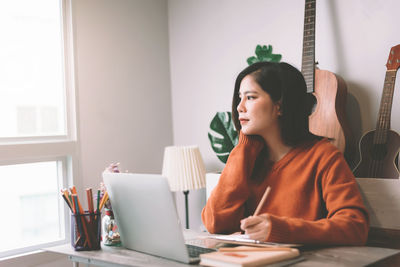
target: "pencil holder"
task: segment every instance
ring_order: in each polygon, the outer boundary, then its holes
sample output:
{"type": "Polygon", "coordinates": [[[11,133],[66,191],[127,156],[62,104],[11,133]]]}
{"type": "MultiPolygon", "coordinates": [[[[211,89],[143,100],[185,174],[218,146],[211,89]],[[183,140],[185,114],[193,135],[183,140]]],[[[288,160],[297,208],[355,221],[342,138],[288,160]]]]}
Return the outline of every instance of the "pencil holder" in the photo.
{"type": "Polygon", "coordinates": [[[100,246],[101,234],[101,212],[93,213],[86,212],[83,214],[71,214],[71,244],[76,251],[91,250],[98,250],[102,247],[100,246]]]}

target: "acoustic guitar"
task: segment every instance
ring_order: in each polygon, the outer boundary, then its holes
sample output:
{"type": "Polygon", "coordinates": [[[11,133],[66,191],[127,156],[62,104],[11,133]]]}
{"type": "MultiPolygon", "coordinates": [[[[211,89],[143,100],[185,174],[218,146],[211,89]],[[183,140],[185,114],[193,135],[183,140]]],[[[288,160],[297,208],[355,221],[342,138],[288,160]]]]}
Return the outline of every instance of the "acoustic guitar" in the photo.
{"type": "Polygon", "coordinates": [[[335,146],[345,155],[346,159],[349,163],[353,160],[355,151],[355,143],[350,129],[347,122],[345,109],[346,105],[347,89],[345,82],[341,77],[331,72],[324,70],[315,69],[315,29],[316,7],[316,0],[305,0],[305,11],[303,41],[302,70],[307,86],[307,92],[312,93],[316,102],[313,112],[309,117],[309,129],[311,133],[320,136],[328,137],[335,146]]]}
{"type": "Polygon", "coordinates": [[[364,177],[381,178],[398,179],[400,175],[398,168],[396,166],[395,159],[400,150],[400,137],[397,132],[390,130],[391,114],[396,75],[397,71],[400,66],[400,44],[391,48],[386,66],[387,68],[381,100],[378,118],[375,130],[367,132],[361,139],[359,144],[361,160],[354,170],[355,177],[364,177]]]}

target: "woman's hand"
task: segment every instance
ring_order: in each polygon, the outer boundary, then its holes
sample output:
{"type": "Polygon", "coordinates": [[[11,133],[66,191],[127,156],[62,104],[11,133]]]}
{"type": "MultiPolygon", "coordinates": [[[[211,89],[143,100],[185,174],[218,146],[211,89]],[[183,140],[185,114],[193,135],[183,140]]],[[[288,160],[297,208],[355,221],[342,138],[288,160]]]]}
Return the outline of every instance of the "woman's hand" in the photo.
{"type": "Polygon", "coordinates": [[[241,228],[250,239],[261,241],[266,241],[266,240],[269,235],[271,229],[271,225],[269,217],[266,213],[261,215],[255,216],[251,216],[247,218],[241,220],[241,228]]]}

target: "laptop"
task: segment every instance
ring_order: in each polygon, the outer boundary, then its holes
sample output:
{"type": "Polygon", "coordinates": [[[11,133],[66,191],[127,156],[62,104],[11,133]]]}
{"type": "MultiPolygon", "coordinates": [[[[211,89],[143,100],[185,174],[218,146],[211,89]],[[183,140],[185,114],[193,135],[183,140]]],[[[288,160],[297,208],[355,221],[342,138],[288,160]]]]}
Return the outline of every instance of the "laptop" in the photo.
{"type": "Polygon", "coordinates": [[[216,250],[185,244],[183,232],[172,195],[166,178],[160,175],[150,174],[116,173],[103,172],[103,179],[109,195],[117,225],[120,233],[122,245],[126,248],[186,263],[198,263],[200,254],[216,250]]]}

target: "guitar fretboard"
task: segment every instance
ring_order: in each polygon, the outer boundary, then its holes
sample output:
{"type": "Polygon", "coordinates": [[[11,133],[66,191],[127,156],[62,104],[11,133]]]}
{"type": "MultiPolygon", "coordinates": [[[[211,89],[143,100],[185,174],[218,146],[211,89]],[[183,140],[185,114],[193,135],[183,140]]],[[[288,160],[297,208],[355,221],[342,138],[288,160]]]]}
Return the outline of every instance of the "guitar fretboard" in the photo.
{"type": "Polygon", "coordinates": [[[306,0],[305,3],[304,29],[303,36],[303,44],[302,67],[302,72],[306,82],[307,88],[307,92],[310,93],[314,92],[314,85],[315,63],[315,26],[316,4],[316,0],[306,0]]]}
{"type": "Polygon", "coordinates": [[[397,70],[388,70],[386,72],[384,86],[382,94],[379,112],[373,143],[376,144],[385,144],[387,140],[387,133],[390,129],[391,115],[392,104],[393,100],[394,88],[396,77],[397,70]]]}

